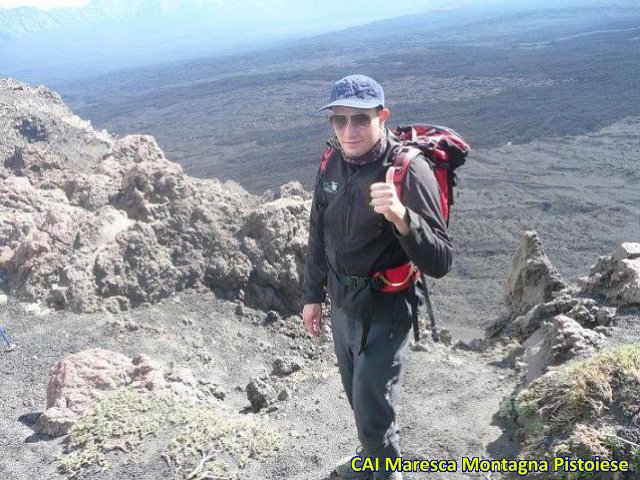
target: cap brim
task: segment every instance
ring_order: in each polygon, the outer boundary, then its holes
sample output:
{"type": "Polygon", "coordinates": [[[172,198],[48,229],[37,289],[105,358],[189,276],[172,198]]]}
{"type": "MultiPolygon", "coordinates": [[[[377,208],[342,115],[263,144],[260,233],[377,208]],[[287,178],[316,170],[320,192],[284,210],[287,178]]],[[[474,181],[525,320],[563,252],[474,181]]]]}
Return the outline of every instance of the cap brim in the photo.
{"type": "Polygon", "coordinates": [[[356,108],[361,108],[366,109],[375,108],[379,106],[383,106],[379,101],[375,100],[351,99],[346,99],[344,100],[337,100],[326,105],[317,111],[320,112],[331,108],[335,106],[342,106],[356,108]]]}

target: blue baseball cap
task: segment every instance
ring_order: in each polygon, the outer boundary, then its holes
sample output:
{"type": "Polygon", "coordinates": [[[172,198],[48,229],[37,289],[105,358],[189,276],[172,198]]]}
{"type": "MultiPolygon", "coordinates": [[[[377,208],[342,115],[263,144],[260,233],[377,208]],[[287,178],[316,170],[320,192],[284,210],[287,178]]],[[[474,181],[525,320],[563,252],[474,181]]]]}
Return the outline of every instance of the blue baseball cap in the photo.
{"type": "Polygon", "coordinates": [[[328,109],[334,106],[342,106],[368,109],[380,106],[384,106],[384,92],[381,86],[376,81],[369,77],[357,74],[347,76],[337,81],[332,88],[330,98],[330,103],[318,110],[321,111],[328,109]]]}

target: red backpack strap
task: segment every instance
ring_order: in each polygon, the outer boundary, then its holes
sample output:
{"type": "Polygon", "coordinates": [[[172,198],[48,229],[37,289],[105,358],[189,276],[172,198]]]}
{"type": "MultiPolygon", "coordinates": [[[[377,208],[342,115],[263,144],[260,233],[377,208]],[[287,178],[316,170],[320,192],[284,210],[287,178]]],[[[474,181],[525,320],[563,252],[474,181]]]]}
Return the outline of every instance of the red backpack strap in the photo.
{"type": "Polygon", "coordinates": [[[320,164],[319,169],[319,173],[317,179],[316,189],[319,189],[320,201],[326,207],[326,202],[325,193],[322,187],[324,181],[324,177],[328,164],[329,159],[332,157],[335,151],[335,147],[327,146],[324,151],[320,164]]]}
{"type": "Polygon", "coordinates": [[[320,165],[320,172],[324,173],[326,170],[328,162],[335,150],[333,147],[328,146],[324,150],[320,165]]]}
{"type": "Polygon", "coordinates": [[[408,147],[404,146],[396,154],[393,161],[393,166],[395,167],[393,180],[399,200],[402,200],[403,196],[403,183],[412,160],[421,154],[421,150],[414,147],[408,147]]]}

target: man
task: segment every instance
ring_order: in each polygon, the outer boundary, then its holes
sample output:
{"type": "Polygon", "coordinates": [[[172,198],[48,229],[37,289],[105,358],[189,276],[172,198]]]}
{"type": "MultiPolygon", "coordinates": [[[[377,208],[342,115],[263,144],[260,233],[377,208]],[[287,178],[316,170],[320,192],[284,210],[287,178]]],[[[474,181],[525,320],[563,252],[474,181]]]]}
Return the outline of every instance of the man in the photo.
{"type": "MultiPolygon", "coordinates": [[[[303,318],[305,326],[311,335],[318,336],[322,333],[322,303],[326,298],[325,287],[332,302],[331,327],[343,386],[354,415],[363,458],[377,459],[380,470],[372,475],[376,479],[402,479],[401,472],[385,472],[386,459],[401,457],[396,417],[413,315],[418,307],[419,297],[411,269],[393,292],[382,291],[379,279],[373,281],[374,275],[394,267],[415,266],[429,276],[441,277],[449,271],[451,263],[451,245],[439,204],[439,189],[430,164],[422,156],[412,160],[403,183],[403,200],[399,199],[393,183],[393,160],[401,142],[384,126],[391,113],[385,106],[383,89],[375,80],[362,75],[349,75],[334,84],[329,103],[320,110],[331,109],[330,121],[335,137],[329,142],[333,153],[327,160],[325,169],[319,169],[311,210],[308,252],[303,289],[303,318]]],[[[341,478],[369,478],[368,474],[357,471],[362,462],[352,462],[353,454],[337,465],[336,472],[341,478]]]]}

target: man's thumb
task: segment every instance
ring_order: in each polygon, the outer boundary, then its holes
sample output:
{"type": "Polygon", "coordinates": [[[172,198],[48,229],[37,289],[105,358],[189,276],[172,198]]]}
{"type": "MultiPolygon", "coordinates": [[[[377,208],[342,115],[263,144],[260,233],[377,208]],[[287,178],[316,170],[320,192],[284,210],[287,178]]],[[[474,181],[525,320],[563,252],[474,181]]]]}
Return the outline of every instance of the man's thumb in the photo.
{"type": "Polygon", "coordinates": [[[395,168],[394,166],[389,167],[389,168],[386,173],[386,182],[387,184],[391,184],[395,183],[393,181],[394,176],[395,168]]]}

